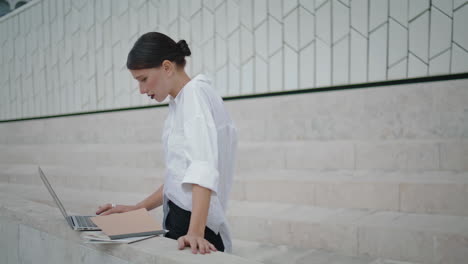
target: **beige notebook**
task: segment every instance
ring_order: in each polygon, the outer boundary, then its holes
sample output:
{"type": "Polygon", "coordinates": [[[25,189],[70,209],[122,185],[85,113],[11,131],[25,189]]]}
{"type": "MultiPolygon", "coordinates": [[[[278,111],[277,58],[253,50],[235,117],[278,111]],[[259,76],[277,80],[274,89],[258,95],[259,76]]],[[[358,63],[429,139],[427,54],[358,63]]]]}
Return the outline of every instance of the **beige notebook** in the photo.
{"type": "Polygon", "coordinates": [[[112,239],[119,239],[133,237],[155,235],[163,234],[167,232],[166,230],[162,229],[161,225],[155,221],[155,219],[149,215],[148,211],[144,208],[123,213],[92,217],[91,220],[108,236],[112,239]]]}

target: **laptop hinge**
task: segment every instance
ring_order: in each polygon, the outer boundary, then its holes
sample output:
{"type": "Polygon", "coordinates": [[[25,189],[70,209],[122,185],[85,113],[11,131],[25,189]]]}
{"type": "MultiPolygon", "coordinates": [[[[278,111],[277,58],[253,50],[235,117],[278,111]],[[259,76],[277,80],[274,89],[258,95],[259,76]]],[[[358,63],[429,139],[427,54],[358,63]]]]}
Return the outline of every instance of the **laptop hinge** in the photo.
{"type": "Polygon", "coordinates": [[[72,229],[75,229],[76,226],[73,220],[73,217],[72,216],[68,216],[66,219],[72,229]]]}

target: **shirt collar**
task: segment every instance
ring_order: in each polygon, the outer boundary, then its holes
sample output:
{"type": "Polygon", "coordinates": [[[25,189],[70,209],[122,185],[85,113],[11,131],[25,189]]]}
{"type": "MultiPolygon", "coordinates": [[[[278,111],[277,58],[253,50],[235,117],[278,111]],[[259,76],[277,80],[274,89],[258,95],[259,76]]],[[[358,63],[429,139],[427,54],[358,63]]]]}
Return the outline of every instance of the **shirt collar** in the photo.
{"type": "Polygon", "coordinates": [[[188,86],[197,81],[207,82],[210,83],[210,81],[206,76],[202,74],[199,74],[193,78],[181,89],[176,97],[169,95],[169,104],[172,105],[176,105],[180,102],[182,95],[183,92],[188,86]]]}

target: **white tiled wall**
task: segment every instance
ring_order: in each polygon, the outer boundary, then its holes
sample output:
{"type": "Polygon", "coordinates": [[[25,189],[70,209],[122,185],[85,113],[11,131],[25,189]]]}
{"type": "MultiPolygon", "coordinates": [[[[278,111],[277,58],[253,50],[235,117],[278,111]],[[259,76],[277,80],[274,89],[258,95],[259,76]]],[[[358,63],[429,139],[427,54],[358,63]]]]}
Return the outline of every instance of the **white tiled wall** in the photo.
{"type": "Polygon", "coordinates": [[[231,96],[407,78],[434,75],[468,72],[468,0],[245,0],[35,0],[0,19],[0,120],[4,120],[155,104],[139,94],[136,83],[125,68],[126,57],[135,40],[142,34],[149,31],[161,31],[176,39],[187,39],[193,54],[188,63],[188,71],[193,76],[201,72],[210,74],[219,93],[224,96],[231,96]]]}

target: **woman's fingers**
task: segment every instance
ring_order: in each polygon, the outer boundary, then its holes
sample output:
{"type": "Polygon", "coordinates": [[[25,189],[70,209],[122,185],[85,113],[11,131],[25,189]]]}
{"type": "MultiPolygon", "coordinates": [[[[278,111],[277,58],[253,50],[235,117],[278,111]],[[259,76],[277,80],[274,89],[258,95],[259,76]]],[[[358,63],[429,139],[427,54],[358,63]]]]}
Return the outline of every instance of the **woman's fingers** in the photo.
{"type": "Polygon", "coordinates": [[[209,246],[210,250],[215,251],[217,251],[216,247],[214,245],[210,243],[209,246]]]}
{"type": "Polygon", "coordinates": [[[211,252],[210,248],[210,244],[209,242],[205,240],[204,243],[205,241],[204,246],[204,253],[210,254],[211,252]]]}
{"type": "Polygon", "coordinates": [[[197,254],[197,243],[196,239],[190,239],[188,240],[192,251],[192,253],[197,254]]]}
{"type": "Polygon", "coordinates": [[[111,214],[116,213],[118,212],[114,209],[116,208],[111,208],[113,209],[110,209],[100,214],[100,216],[110,215],[111,214]]]}
{"type": "Polygon", "coordinates": [[[201,239],[201,238],[197,240],[197,243],[199,251],[201,254],[205,254],[205,243],[204,239],[201,239]]]}
{"type": "Polygon", "coordinates": [[[134,207],[125,205],[106,204],[104,205],[99,207],[98,211],[95,213],[98,215],[107,215],[115,213],[123,213],[129,211],[134,210],[134,207]]]}
{"type": "Polygon", "coordinates": [[[185,243],[184,236],[180,237],[179,236],[178,243],[178,249],[181,250],[185,248],[185,243]]]}
{"type": "Polygon", "coordinates": [[[106,211],[112,208],[112,205],[109,203],[98,207],[98,210],[96,212],[97,215],[100,215],[101,213],[106,211]]]}
{"type": "Polygon", "coordinates": [[[186,235],[186,236],[179,237],[178,242],[178,249],[181,250],[185,248],[186,246],[190,246],[192,251],[192,253],[197,254],[198,251],[202,254],[208,254],[212,252],[210,251],[217,251],[217,250],[214,245],[209,242],[205,239],[201,237],[194,237],[186,235]]]}

